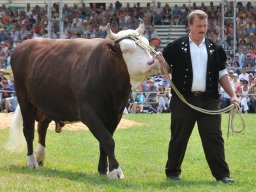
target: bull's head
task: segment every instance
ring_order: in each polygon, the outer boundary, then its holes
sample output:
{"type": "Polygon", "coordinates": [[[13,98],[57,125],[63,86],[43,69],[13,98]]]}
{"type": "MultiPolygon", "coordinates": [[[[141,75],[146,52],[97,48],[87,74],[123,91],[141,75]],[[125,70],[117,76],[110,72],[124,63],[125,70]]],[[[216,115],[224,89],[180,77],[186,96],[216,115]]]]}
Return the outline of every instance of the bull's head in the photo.
{"type": "Polygon", "coordinates": [[[130,36],[134,36],[147,45],[149,45],[149,43],[147,39],[143,36],[145,30],[144,23],[142,19],[140,19],[140,23],[139,27],[135,30],[131,30],[131,29],[121,31],[117,33],[113,33],[111,29],[110,28],[110,24],[108,24],[107,31],[107,36],[114,41],[119,43],[125,63],[126,63],[130,77],[130,82],[132,86],[132,90],[134,90],[140,86],[143,81],[151,75],[152,75],[158,72],[160,64],[158,60],[154,60],[154,58],[147,49],[145,49],[138,45],[134,40],[130,38],[130,36]]]}

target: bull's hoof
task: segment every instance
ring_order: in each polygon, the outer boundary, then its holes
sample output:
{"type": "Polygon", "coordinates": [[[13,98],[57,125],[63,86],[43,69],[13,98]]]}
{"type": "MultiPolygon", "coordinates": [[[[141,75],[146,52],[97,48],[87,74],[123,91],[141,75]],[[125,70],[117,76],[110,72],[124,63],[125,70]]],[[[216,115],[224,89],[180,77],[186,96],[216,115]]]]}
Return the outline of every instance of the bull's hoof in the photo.
{"type": "Polygon", "coordinates": [[[39,168],[39,166],[34,155],[35,154],[31,154],[33,155],[27,156],[27,167],[34,168],[39,168]]]}
{"type": "Polygon", "coordinates": [[[124,175],[120,167],[120,165],[118,168],[113,170],[108,174],[108,178],[111,179],[124,179],[124,175]]]}
{"type": "Polygon", "coordinates": [[[36,152],[36,160],[39,166],[43,166],[44,164],[45,154],[46,148],[42,145],[39,143],[38,144],[36,152]]]}

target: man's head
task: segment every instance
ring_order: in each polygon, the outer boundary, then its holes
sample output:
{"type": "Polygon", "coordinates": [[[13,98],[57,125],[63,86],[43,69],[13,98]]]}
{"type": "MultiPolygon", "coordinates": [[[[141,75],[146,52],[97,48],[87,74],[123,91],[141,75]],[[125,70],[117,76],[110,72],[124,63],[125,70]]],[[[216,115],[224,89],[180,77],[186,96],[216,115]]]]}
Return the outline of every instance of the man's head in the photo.
{"type": "Polygon", "coordinates": [[[236,80],[238,79],[238,74],[237,73],[233,73],[232,78],[236,80]]]}
{"type": "Polygon", "coordinates": [[[159,38],[153,37],[155,38],[151,38],[149,41],[150,45],[155,49],[158,49],[161,43],[161,39],[159,38]]]}
{"type": "Polygon", "coordinates": [[[248,81],[247,80],[243,80],[243,86],[248,86],[248,81]]]}
{"type": "Polygon", "coordinates": [[[200,41],[204,38],[207,31],[208,25],[208,16],[204,11],[200,10],[193,10],[188,16],[188,25],[190,32],[190,36],[193,41],[200,41]]]}
{"type": "Polygon", "coordinates": [[[249,60],[251,60],[251,54],[249,53],[246,54],[246,59],[249,60]]]}

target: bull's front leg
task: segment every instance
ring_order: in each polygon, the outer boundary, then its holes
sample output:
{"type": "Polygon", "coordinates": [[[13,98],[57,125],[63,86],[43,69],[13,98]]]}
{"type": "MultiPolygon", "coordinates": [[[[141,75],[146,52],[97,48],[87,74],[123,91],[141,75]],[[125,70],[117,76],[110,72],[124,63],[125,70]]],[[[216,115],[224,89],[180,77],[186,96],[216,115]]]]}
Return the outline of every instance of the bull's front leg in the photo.
{"type": "Polygon", "coordinates": [[[111,179],[123,179],[124,177],[123,173],[115,157],[114,151],[115,149],[115,143],[111,133],[110,133],[104,125],[101,119],[97,114],[98,113],[94,113],[91,111],[85,112],[84,110],[85,114],[80,116],[84,117],[81,121],[85,124],[86,124],[89,129],[99,142],[100,144],[100,155],[98,170],[100,174],[104,174],[107,173],[107,165],[106,154],[109,160],[109,172],[108,177],[111,179]]]}
{"type": "Polygon", "coordinates": [[[103,149],[103,148],[100,144],[100,156],[98,166],[98,172],[103,175],[107,175],[108,173],[108,168],[107,159],[107,155],[103,149]]]}
{"type": "Polygon", "coordinates": [[[124,175],[115,157],[114,151],[115,147],[115,143],[113,138],[111,137],[112,138],[109,142],[108,147],[104,146],[102,146],[102,150],[100,152],[101,156],[100,154],[99,167],[100,165],[103,171],[104,169],[104,172],[107,172],[107,156],[108,156],[109,164],[109,169],[108,178],[111,179],[123,179],[124,177],[124,175]],[[109,153],[109,155],[105,156],[104,148],[109,148],[105,150],[111,149],[111,153],[109,153]]]}

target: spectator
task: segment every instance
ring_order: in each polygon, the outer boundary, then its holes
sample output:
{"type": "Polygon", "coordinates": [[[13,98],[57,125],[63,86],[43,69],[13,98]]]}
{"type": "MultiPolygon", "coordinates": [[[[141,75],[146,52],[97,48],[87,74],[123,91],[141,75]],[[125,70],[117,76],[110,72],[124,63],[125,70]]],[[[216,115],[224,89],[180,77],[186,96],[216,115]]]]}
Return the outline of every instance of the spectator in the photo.
{"type": "Polygon", "coordinates": [[[171,21],[172,13],[171,7],[170,9],[168,2],[167,4],[166,2],[164,9],[163,7],[162,19],[162,23],[166,25],[169,25],[171,21]]]}
{"type": "Polygon", "coordinates": [[[107,27],[108,21],[106,17],[105,16],[102,20],[102,21],[99,27],[99,32],[98,32],[100,37],[105,38],[107,34],[107,27]]]}
{"type": "Polygon", "coordinates": [[[224,87],[220,87],[220,90],[219,90],[221,97],[220,96],[221,100],[221,107],[222,109],[227,107],[231,104],[230,97],[227,93],[223,88],[224,87]]]}
{"type": "Polygon", "coordinates": [[[150,26],[148,26],[148,28],[145,34],[144,33],[144,37],[146,37],[149,41],[151,38],[155,38],[159,36],[158,35],[157,31],[155,31],[154,27],[150,26]]]}
{"type": "Polygon", "coordinates": [[[254,34],[255,36],[256,32],[255,25],[253,26],[252,22],[250,22],[247,27],[246,30],[246,36],[247,36],[251,35],[251,32],[253,36],[254,34]]]}
{"type": "MultiPolygon", "coordinates": [[[[4,69],[0,69],[0,88],[2,88],[2,83],[4,79],[6,79],[4,76],[4,69]]],[[[0,98],[1,98],[1,97],[0,96],[0,98]]]]}
{"type": "Polygon", "coordinates": [[[177,4],[176,4],[173,9],[172,13],[173,23],[175,25],[180,25],[181,13],[180,9],[177,4]]]}
{"type": "Polygon", "coordinates": [[[149,39],[149,43],[152,48],[154,48],[154,50],[158,50],[160,46],[161,43],[161,39],[156,37],[152,37],[154,38],[149,39]]]}
{"type": "Polygon", "coordinates": [[[157,86],[155,86],[153,78],[152,77],[149,81],[149,84],[147,92],[148,92],[147,97],[148,102],[153,103],[158,103],[157,93],[158,89],[157,86]]]}
{"type": "Polygon", "coordinates": [[[129,102],[127,103],[129,103],[128,108],[129,109],[127,109],[129,113],[136,113],[137,109],[137,103],[136,99],[137,93],[134,91],[132,91],[129,98],[129,102]]]}
{"type": "Polygon", "coordinates": [[[235,60],[233,62],[232,66],[236,68],[240,67],[239,60],[239,55],[237,52],[235,55],[235,60]]]}
{"type": "Polygon", "coordinates": [[[29,32],[26,27],[26,25],[22,25],[22,30],[21,28],[20,34],[21,40],[23,40],[27,39],[27,37],[29,33],[29,32]]]}
{"type": "Polygon", "coordinates": [[[249,79],[248,83],[249,89],[251,86],[254,82],[254,77],[252,73],[249,73],[249,79]]]}
{"type": "Polygon", "coordinates": [[[236,94],[238,93],[236,92],[240,89],[238,88],[240,85],[240,81],[238,79],[238,74],[236,73],[234,73],[233,76],[231,83],[233,89],[236,94]]]}
{"type": "Polygon", "coordinates": [[[249,81],[249,75],[246,71],[246,68],[244,67],[242,67],[241,74],[239,76],[239,80],[245,80],[249,81]]]}
{"type": "Polygon", "coordinates": [[[16,26],[15,25],[11,32],[11,38],[14,42],[18,42],[20,39],[20,33],[16,26]]]}
{"type": "Polygon", "coordinates": [[[251,58],[251,54],[249,53],[247,53],[244,61],[244,67],[248,67],[249,62],[251,65],[251,67],[255,67],[255,60],[251,58]]]}
{"type": "Polygon", "coordinates": [[[158,103],[157,112],[160,113],[161,113],[167,110],[167,101],[166,94],[167,94],[164,87],[162,82],[161,82],[157,85],[159,85],[158,90],[157,97],[158,95],[158,103]]]}
{"type": "Polygon", "coordinates": [[[254,77],[254,79],[252,83],[251,82],[250,90],[250,94],[252,94],[248,97],[250,97],[250,101],[253,109],[253,113],[256,113],[256,77],[254,77]]]}
{"type": "Polygon", "coordinates": [[[243,85],[240,90],[238,94],[240,103],[242,110],[242,112],[247,113],[248,113],[249,109],[249,108],[248,104],[250,100],[249,96],[249,92],[250,90],[248,85],[248,81],[247,80],[243,80],[243,85]]]}
{"type": "Polygon", "coordinates": [[[143,112],[144,104],[145,100],[145,96],[144,96],[143,92],[138,92],[136,98],[136,99],[138,106],[138,112],[141,113],[143,112]]]}
{"type": "Polygon", "coordinates": [[[162,25],[162,18],[163,8],[161,6],[161,2],[157,2],[157,5],[153,11],[154,12],[155,20],[155,25],[162,25]]]}
{"type": "Polygon", "coordinates": [[[10,98],[12,96],[10,91],[13,91],[9,88],[8,83],[8,82],[9,81],[6,80],[2,81],[2,88],[0,90],[0,112],[5,110],[5,106],[6,98],[10,98]]]}
{"type": "Polygon", "coordinates": [[[15,96],[7,98],[5,100],[5,112],[7,113],[14,112],[18,104],[17,97],[15,96]]]}

